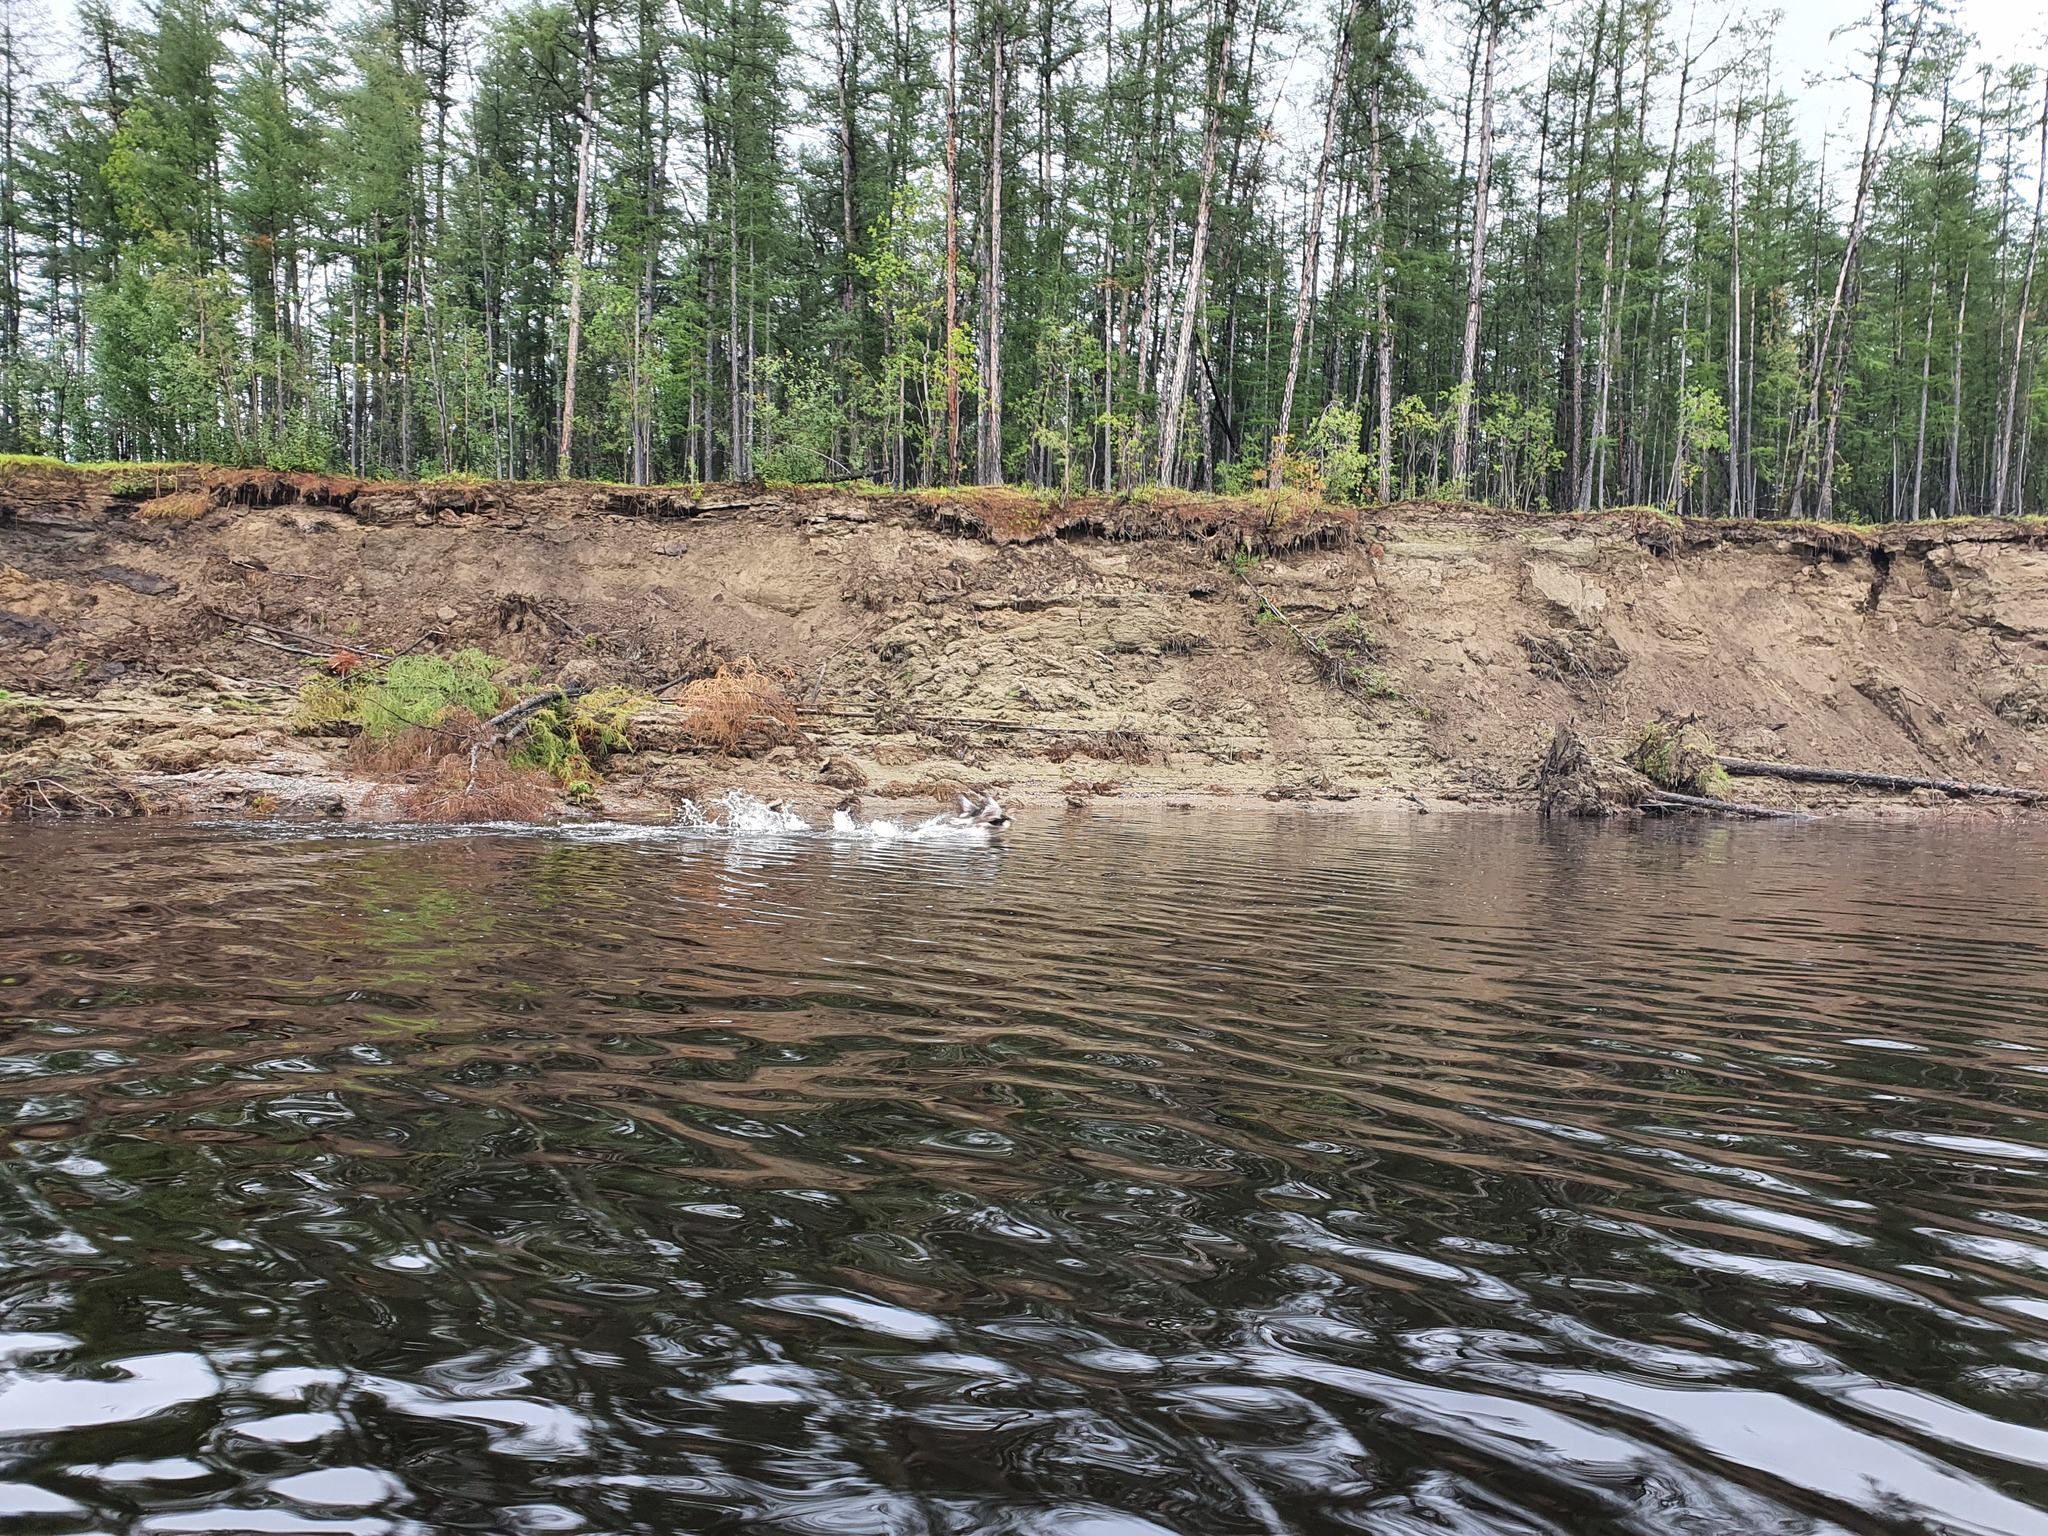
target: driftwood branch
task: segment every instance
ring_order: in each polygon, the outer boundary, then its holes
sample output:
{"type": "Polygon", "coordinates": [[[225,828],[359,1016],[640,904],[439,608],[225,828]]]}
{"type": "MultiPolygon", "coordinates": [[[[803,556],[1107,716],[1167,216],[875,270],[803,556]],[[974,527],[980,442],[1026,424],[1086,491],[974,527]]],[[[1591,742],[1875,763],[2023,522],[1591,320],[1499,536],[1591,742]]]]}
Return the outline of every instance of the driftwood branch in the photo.
{"type": "Polygon", "coordinates": [[[1728,801],[1661,790],[1645,798],[1643,804],[1646,809],[1677,809],[1694,810],[1759,819],[1798,819],[1799,813],[1775,807],[1728,801]]]}
{"type": "Polygon", "coordinates": [[[508,743],[522,733],[541,709],[557,701],[573,701],[589,691],[588,685],[579,683],[570,684],[548,690],[521,700],[482,724],[484,739],[492,743],[508,743]]]}
{"type": "Polygon", "coordinates": [[[1321,663],[1330,679],[1341,689],[1348,689],[1349,683],[1343,659],[1333,654],[1318,641],[1305,634],[1281,609],[1256,588],[1242,572],[1238,571],[1236,575],[1258,604],[1278,620],[1304,649],[1321,663]]]}
{"type": "Polygon", "coordinates": [[[324,651],[312,649],[275,640],[246,629],[241,638],[245,641],[295,655],[319,658],[326,658],[334,654],[332,649],[324,651]]]}
{"type": "MultiPolygon", "coordinates": [[[[1126,728],[1085,725],[1052,725],[995,718],[931,714],[923,712],[897,712],[884,716],[882,711],[798,704],[799,716],[816,719],[854,719],[880,722],[884,725],[896,723],[915,729],[929,728],[1041,734],[1062,737],[1106,737],[1129,733],[1126,728]]],[[[1185,732],[1153,732],[1145,734],[1181,737],[1193,734],[1185,732]]]]}
{"type": "Polygon", "coordinates": [[[1823,783],[1891,790],[1929,789],[1952,795],[2011,799],[2031,803],[2048,800],[2048,791],[1897,774],[1877,771],[1835,769],[1819,766],[1719,757],[1717,763],[1730,774],[1754,777],[1774,777],[1791,781],[1823,783]]]}
{"type": "MultiPolygon", "coordinates": [[[[266,620],[256,619],[210,604],[202,604],[203,609],[227,623],[241,627],[245,638],[276,649],[313,657],[326,657],[345,650],[368,660],[387,661],[405,652],[392,653],[339,638],[302,632],[266,620]],[[306,649],[282,641],[302,642],[316,648],[306,649]],[[261,631],[275,638],[267,639],[250,631],[261,631]]],[[[431,629],[421,640],[441,632],[431,629]]],[[[417,639],[407,651],[422,642],[417,639]]]]}

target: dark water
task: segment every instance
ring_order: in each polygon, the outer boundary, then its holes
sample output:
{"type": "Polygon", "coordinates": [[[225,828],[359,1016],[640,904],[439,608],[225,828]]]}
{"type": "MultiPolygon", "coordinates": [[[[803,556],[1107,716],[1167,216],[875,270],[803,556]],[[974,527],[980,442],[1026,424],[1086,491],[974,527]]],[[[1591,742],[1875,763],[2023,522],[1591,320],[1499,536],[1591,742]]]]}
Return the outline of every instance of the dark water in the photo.
{"type": "Polygon", "coordinates": [[[0,1117],[11,1125],[0,1219],[0,1529],[168,1532],[580,1531],[841,1533],[1684,1532],[2048,1531],[2048,841],[2040,831],[1755,827],[1614,834],[1482,820],[1225,819],[1161,815],[1019,828],[1006,847],[617,841],[526,834],[403,840],[190,829],[0,829],[0,1117]]]}

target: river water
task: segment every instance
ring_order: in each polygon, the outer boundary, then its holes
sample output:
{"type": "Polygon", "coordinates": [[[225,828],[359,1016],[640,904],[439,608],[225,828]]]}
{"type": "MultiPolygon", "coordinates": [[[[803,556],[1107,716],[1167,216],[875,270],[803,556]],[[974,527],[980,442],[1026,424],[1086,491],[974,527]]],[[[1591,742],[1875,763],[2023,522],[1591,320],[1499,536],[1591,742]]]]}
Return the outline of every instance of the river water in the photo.
{"type": "Polygon", "coordinates": [[[2048,1532],[2048,843],[2038,829],[1800,825],[1606,830],[1475,819],[1159,813],[1024,822],[1001,843],[585,832],[396,836],[168,826],[0,829],[0,1458],[0,1528],[54,1531],[1007,1533],[1070,1536],[1296,1532],[2048,1532]]]}

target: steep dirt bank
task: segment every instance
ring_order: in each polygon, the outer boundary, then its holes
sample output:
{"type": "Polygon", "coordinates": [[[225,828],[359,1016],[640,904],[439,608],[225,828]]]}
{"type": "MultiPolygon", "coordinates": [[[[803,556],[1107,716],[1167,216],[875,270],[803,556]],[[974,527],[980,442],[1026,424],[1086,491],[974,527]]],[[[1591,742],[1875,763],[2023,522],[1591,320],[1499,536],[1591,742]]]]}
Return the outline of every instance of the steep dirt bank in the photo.
{"type": "MultiPolygon", "coordinates": [[[[342,738],[294,734],[293,695],[331,650],[480,647],[543,677],[624,682],[647,692],[745,655],[779,671],[802,708],[803,736],[768,755],[736,762],[696,745],[672,704],[646,710],[600,791],[601,810],[647,816],[734,784],[825,803],[851,788],[908,800],[950,783],[995,784],[1021,802],[1220,793],[1424,805],[1533,803],[1533,768],[1560,720],[1611,754],[1659,714],[1690,715],[1732,753],[2048,787],[2048,524],[1979,522],[1866,529],[1676,522],[1653,514],[1528,518],[1438,502],[1343,512],[1190,498],[1091,501],[1055,508],[1018,496],[915,497],[728,486],[646,489],[580,485],[371,485],[314,477],[181,470],[150,477],[22,469],[0,478],[0,689],[0,774],[17,804],[139,801],[153,808],[367,816],[394,814],[394,789],[358,771],[342,738]],[[1340,690],[1285,626],[1259,614],[1237,568],[1303,632],[1348,659],[1354,686],[1340,690]]],[[[1745,780],[1743,798],[1795,803],[1791,787],[1745,780]]],[[[1795,802],[1829,807],[1879,801],[1801,789],[1795,802]]]]}

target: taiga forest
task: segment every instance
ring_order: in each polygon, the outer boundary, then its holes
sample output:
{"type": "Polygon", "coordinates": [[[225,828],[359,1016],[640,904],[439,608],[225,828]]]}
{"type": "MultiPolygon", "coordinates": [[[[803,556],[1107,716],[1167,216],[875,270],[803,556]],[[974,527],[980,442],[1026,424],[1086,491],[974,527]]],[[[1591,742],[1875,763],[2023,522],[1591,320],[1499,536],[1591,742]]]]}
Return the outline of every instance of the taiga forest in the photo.
{"type": "Polygon", "coordinates": [[[1832,46],[1855,111],[1818,138],[1800,125],[1808,79],[1779,58],[1773,14],[1649,0],[1461,0],[1425,15],[1397,0],[387,0],[336,10],[305,0],[89,0],[55,20],[29,0],[0,0],[0,451],[85,460],[201,460],[377,475],[1018,485],[1064,494],[1166,485],[1236,493],[1295,484],[1347,503],[1452,495],[1525,510],[1657,505],[1696,515],[1889,520],[2038,511],[2048,482],[2048,391],[2039,310],[2048,77],[2042,57],[1992,59],[1932,0],[1877,0],[1832,46]]]}

